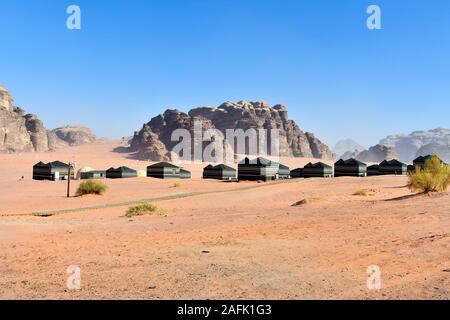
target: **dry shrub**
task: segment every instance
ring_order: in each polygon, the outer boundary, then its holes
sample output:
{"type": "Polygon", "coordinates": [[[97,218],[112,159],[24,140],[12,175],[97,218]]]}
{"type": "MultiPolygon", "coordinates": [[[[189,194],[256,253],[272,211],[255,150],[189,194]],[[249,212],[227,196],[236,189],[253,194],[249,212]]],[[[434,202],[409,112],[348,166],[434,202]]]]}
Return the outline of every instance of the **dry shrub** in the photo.
{"type": "Polygon", "coordinates": [[[442,164],[441,160],[434,154],[430,159],[426,160],[425,165],[423,170],[417,165],[415,172],[409,173],[408,178],[408,188],[413,192],[419,191],[423,193],[438,192],[445,192],[450,184],[450,166],[442,164]]]}
{"type": "Polygon", "coordinates": [[[357,190],[354,194],[353,192],[353,195],[358,196],[374,196],[376,192],[375,190],[371,189],[361,189],[357,190]]]}
{"type": "Polygon", "coordinates": [[[181,183],[180,182],[176,182],[173,184],[173,188],[176,188],[181,187],[181,183]]]}
{"type": "Polygon", "coordinates": [[[293,207],[301,206],[304,205],[308,204],[315,203],[322,201],[322,198],[316,197],[314,198],[306,198],[299,201],[291,205],[293,207]]]}
{"type": "Polygon", "coordinates": [[[143,204],[135,206],[129,207],[126,214],[126,217],[130,217],[146,215],[159,214],[163,214],[164,210],[152,204],[148,203],[144,204],[143,204]]]}
{"type": "Polygon", "coordinates": [[[91,194],[97,195],[101,195],[107,190],[107,186],[103,183],[99,181],[95,180],[87,180],[82,182],[81,182],[76,192],[76,196],[81,196],[91,194]]]}

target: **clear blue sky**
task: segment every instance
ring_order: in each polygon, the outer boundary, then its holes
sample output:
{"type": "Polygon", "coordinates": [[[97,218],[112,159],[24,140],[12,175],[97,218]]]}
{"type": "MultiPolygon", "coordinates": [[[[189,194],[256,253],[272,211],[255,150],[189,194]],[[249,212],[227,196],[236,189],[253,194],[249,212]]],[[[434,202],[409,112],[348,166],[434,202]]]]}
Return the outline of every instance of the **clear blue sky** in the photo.
{"type": "Polygon", "coordinates": [[[311,131],[331,146],[339,139],[350,137],[367,146],[375,144],[388,134],[450,126],[450,2],[446,0],[411,1],[317,0],[110,0],[106,1],[78,0],[0,0],[1,59],[0,80],[13,94],[16,104],[39,116],[49,128],[71,123],[90,125],[97,135],[114,138],[130,135],[152,117],[170,107],[186,111],[193,107],[204,105],[218,106],[222,101],[255,100],[287,104],[290,115],[304,130],[311,131]],[[82,13],[82,30],[72,32],[66,28],[66,7],[71,4],[80,5],[82,13]],[[382,8],[382,30],[369,31],[366,27],[366,7],[376,3],[382,8]]]}

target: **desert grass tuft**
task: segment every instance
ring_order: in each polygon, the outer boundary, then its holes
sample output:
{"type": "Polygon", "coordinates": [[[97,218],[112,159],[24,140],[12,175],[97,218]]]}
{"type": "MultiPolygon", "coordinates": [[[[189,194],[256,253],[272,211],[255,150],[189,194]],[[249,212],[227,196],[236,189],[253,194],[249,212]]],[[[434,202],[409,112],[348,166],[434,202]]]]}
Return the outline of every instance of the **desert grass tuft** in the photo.
{"type": "Polygon", "coordinates": [[[93,194],[96,195],[101,195],[107,190],[107,186],[103,183],[99,181],[95,180],[88,180],[81,182],[76,192],[76,196],[79,197],[85,195],[93,194]]]}
{"type": "Polygon", "coordinates": [[[423,193],[440,192],[445,192],[450,184],[450,168],[448,165],[442,164],[438,156],[434,155],[429,159],[425,163],[424,170],[417,166],[414,172],[409,173],[408,178],[408,188],[413,192],[419,191],[423,193]]]}
{"type": "Polygon", "coordinates": [[[360,189],[353,193],[354,196],[373,196],[375,194],[375,190],[369,189],[360,189]]]}
{"type": "Polygon", "coordinates": [[[140,205],[129,207],[127,211],[125,216],[130,218],[130,217],[146,215],[161,215],[165,213],[165,211],[155,205],[149,203],[145,203],[140,205]]]}

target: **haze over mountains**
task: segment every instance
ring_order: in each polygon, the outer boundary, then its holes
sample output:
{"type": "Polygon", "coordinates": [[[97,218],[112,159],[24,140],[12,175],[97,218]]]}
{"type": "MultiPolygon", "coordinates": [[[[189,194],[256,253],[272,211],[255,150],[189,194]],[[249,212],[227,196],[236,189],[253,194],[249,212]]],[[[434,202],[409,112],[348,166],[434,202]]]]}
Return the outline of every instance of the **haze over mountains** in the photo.
{"type": "Polygon", "coordinates": [[[432,154],[436,154],[446,162],[450,162],[450,129],[440,128],[426,131],[416,131],[409,134],[401,134],[391,135],[383,139],[376,145],[366,150],[356,142],[350,139],[343,140],[338,142],[333,150],[337,158],[349,159],[350,158],[355,158],[361,161],[374,162],[396,158],[406,163],[411,163],[416,157],[432,154]]]}
{"type": "Polygon", "coordinates": [[[400,160],[406,162],[411,162],[415,157],[436,153],[446,162],[450,161],[450,129],[441,128],[425,131],[415,131],[407,135],[403,134],[391,135],[381,140],[379,144],[394,148],[400,160]]]}

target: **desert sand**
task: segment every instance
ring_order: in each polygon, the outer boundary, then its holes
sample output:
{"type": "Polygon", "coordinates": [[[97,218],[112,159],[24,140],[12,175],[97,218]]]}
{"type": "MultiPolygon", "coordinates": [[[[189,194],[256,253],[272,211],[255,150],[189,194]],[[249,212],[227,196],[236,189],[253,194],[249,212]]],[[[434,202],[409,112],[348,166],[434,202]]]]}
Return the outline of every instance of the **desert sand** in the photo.
{"type": "MultiPolygon", "coordinates": [[[[203,164],[183,165],[193,172],[193,179],[174,187],[174,181],[140,178],[104,181],[109,188],[105,195],[65,198],[66,182],[40,182],[31,180],[32,165],[39,161],[76,160],[78,167],[85,166],[103,169],[113,166],[126,165],[136,169],[144,169],[150,163],[132,159],[131,154],[114,152],[115,142],[100,141],[93,144],[62,149],[55,152],[0,155],[0,299],[450,299],[450,194],[412,195],[406,187],[406,177],[394,176],[360,178],[302,179],[267,183],[204,181],[200,178],[203,164]],[[165,210],[165,214],[128,218],[124,217],[129,202],[137,202],[146,199],[165,210]],[[73,291],[67,289],[67,268],[70,264],[81,268],[81,290],[73,291]],[[366,285],[367,267],[377,265],[381,270],[381,290],[369,290],[366,285]],[[374,190],[370,196],[353,196],[354,192],[363,188],[374,190]],[[44,217],[34,215],[51,211],[58,214],[44,217]],[[304,198],[305,204],[291,206],[304,198]]],[[[293,168],[300,167],[312,159],[282,159],[293,168]]],[[[72,195],[80,182],[72,181],[72,195]]]]}

